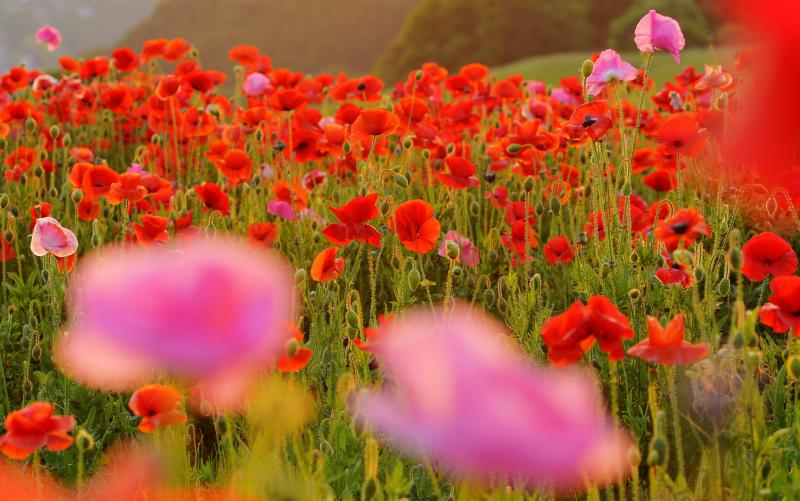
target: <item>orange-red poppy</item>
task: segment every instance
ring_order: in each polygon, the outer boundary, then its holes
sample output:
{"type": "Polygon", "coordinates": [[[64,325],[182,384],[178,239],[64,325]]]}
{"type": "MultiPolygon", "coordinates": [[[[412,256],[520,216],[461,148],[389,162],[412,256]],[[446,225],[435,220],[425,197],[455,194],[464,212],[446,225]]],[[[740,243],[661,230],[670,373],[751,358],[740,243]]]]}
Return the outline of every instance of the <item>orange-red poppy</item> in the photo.
{"type": "Polygon", "coordinates": [[[52,403],[40,402],[35,402],[19,410],[12,412],[6,416],[5,421],[6,433],[0,437],[0,452],[12,459],[25,459],[42,446],[52,451],[60,451],[72,446],[73,438],[67,433],[75,426],[75,418],[71,416],[54,416],[55,407],[52,403]]]}
{"type": "Polygon", "coordinates": [[[174,425],[183,423],[187,420],[187,416],[179,410],[181,402],[181,394],[171,386],[159,384],[149,384],[134,392],[127,405],[135,415],[142,418],[138,428],[141,432],[150,433],[162,426],[174,425]]]}
{"type": "Polygon", "coordinates": [[[165,242],[169,239],[168,226],[169,228],[169,219],[159,216],[146,214],[141,217],[141,224],[134,224],[134,233],[138,243],[144,246],[150,246],[165,242]]]}
{"type": "Polygon", "coordinates": [[[118,181],[111,184],[109,191],[107,195],[107,200],[110,205],[115,205],[119,204],[124,200],[128,200],[129,203],[134,204],[144,199],[148,192],[146,188],[140,184],[141,174],[133,172],[128,172],[120,175],[118,181]]]}
{"type": "Polygon", "coordinates": [[[673,152],[688,156],[693,156],[700,152],[704,148],[707,135],[705,130],[700,128],[699,124],[692,112],[679,112],[668,117],[662,124],[658,132],[657,138],[659,142],[666,147],[668,152],[673,152]]]}
{"type": "Polygon", "coordinates": [[[235,45],[229,52],[228,56],[229,60],[233,61],[240,65],[247,67],[255,66],[258,63],[260,55],[260,51],[257,47],[250,45],[235,45]]]}
{"type": "Polygon", "coordinates": [[[226,177],[231,185],[237,185],[243,182],[247,182],[252,176],[252,161],[249,156],[244,150],[238,149],[231,149],[226,151],[222,159],[215,162],[215,164],[226,177]]]}
{"type": "Polygon", "coordinates": [[[81,187],[85,195],[92,199],[96,199],[109,193],[112,184],[119,182],[119,174],[107,166],[100,164],[90,165],[84,171],[81,182],[81,187]]]}
{"type": "Polygon", "coordinates": [[[655,228],[654,233],[656,239],[664,243],[668,251],[672,252],[682,244],[684,248],[690,247],[700,235],[711,236],[711,229],[705,221],[704,217],[694,208],[678,210],[672,217],[665,221],[660,222],[655,228]]]}
{"type": "Polygon", "coordinates": [[[341,222],[329,225],[321,231],[333,244],[344,245],[354,240],[372,245],[376,247],[380,247],[380,232],[373,226],[366,223],[377,217],[379,212],[376,206],[377,194],[371,194],[364,196],[358,196],[340,208],[328,207],[341,222]]]}
{"type": "Polygon", "coordinates": [[[319,282],[324,282],[336,279],[344,270],[344,259],[335,257],[339,252],[339,247],[328,247],[319,253],[315,258],[312,264],[310,272],[312,279],[319,282]]]}
{"type": "Polygon", "coordinates": [[[358,142],[368,138],[371,139],[379,135],[387,135],[392,134],[397,131],[401,124],[399,117],[395,114],[385,109],[378,108],[362,110],[352,125],[351,134],[350,138],[352,142],[358,142]]]}
{"type": "Polygon", "coordinates": [[[413,252],[423,254],[434,249],[441,232],[440,222],[434,216],[434,210],[432,206],[423,200],[415,199],[400,204],[395,210],[388,222],[389,228],[393,231],[404,247],[413,252]]]}
{"type": "Polygon", "coordinates": [[[225,216],[230,215],[230,203],[227,195],[217,184],[206,182],[201,185],[194,188],[204,206],[204,210],[215,210],[225,216]]]}
{"type": "Polygon", "coordinates": [[[248,242],[265,247],[271,247],[277,236],[277,226],[275,223],[267,222],[257,222],[249,224],[247,232],[248,234],[248,242]]]}
{"type": "Polygon", "coordinates": [[[462,189],[478,185],[479,181],[475,175],[477,168],[469,159],[457,155],[448,157],[445,162],[448,171],[438,171],[439,178],[443,184],[458,189],[462,189]]]}
{"type": "Polygon", "coordinates": [[[753,237],[742,246],[742,255],[743,259],[741,273],[751,280],[759,281],[767,278],[770,274],[774,276],[792,275],[798,269],[798,259],[796,254],[789,243],[778,235],[772,232],[763,232],[753,237]]]}
{"type": "Polygon", "coordinates": [[[662,327],[658,320],[652,316],[647,316],[648,337],[626,351],[629,355],[661,365],[682,365],[694,363],[707,357],[708,353],[708,347],[705,343],[693,344],[684,339],[684,319],[683,315],[678,315],[668,322],[666,328],[662,327]]]}
{"type": "Polygon", "coordinates": [[[298,372],[307,366],[313,354],[311,349],[301,346],[303,342],[303,334],[294,324],[288,325],[289,337],[285,346],[284,352],[277,365],[277,370],[282,373],[287,373],[298,372]]]}

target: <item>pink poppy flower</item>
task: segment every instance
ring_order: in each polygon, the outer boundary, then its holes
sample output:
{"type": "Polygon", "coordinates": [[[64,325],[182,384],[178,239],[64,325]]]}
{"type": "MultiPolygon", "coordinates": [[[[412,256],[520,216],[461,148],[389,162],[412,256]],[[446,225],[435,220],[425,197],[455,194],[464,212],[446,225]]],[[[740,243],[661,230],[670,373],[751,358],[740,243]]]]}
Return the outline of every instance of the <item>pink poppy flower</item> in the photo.
{"type": "Polygon", "coordinates": [[[478,265],[480,262],[479,252],[477,248],[471,240],[455,231],[451,229],[445,236],[438,249],[438,254],[443,257],[447,257],[447,241],[450,241],[459,246],[460,250],[458,260],[462,265],[470,267],[478,265]]]}
{"type": "Polygon", "coordinates": [[[254,368],[277,361],[285,344],[285,324],[290,322],[294,296],[293,277],[283,260],[267,251],[229,240],[197,238],[155,248],[104,249],[87,258],[70,284],[70,323],[57,346],[56,359],[67,374],[85,384],[103,389],[133,389],[149,380],[158,371],[194,380],[223,378],[227,381],[254,368]]]}
{"type": "Polygon", "coordinates": [[[272,85],[269,79],[264,74],[257,72],[253,72],[246,77],[243,83],[243,92],[248,96],[255,97],[263,94],[272,88],[272,85]]]}
{"type": "Polygon", "coordinates": [[[48,254],[52,254],[59,258],[67,257],[75,253],[78,247],[78,241],[74,233],[70,230],[62,227],[60,223],[55,219],[51,217],[41,217],[36,219],[31,242],[31,251],[38,256],[44,256],[48,254]]]}
{"type": "Polygon", "coordinates": [[[267,209],[270,214],[275,215],[285,220],[293,220],[295,217],[295,213],[293,209],[291,204],[284,201],[278,200],[273,200],[267,203],[267,209]]]}
{"type": "Polygon", "coordinates": [[[36,32],[36,41],[42,44],[46,44],[48,51],[52,52],[58,49],[62,40],[60,32],[55,28],[49,25],[44,25],[36,32]]]}
{"type": "Polygon", "coordinates": [[[464,305],[456,305],[453,311],[444,317],[425,310],[416,310],[382,327],[380,336],[370,341],[372,352],[382,361],[386,376],[383,391],[362,390],[357,396],[352,410],[357,419],[362,419],[408,454],[427,457],[457,476],[467,475],[485,479],[498,475],[524,479],[528,484],[579,488],[588,482],[601,483],[611,481],[628,470],[627,453],[629,442],[624,433],[617,431],[603,414],[597,384],[587,376],[568,370],[547,369],[531,366],[527,358],[514,349],[502,326],[483,314],[464,305]]]}
{"type": "Polygon", "coordinates": [[[638,74],[636,68],[630,64],[622,60],[621,56],[616,51],[608,49],[603,51],[595,61],[591,75],[587,79],[587,92],[591,95],[597,95],[608,86],[621,81],[632,81],[636,79],[638,74]]]}
{"type": "Polygon", "coordinates": [[[635,29],[634,40],[639,50],[643,52],[653,52],[657,50],[664,50],[670,53],[676,62],[680,64],[680,51],[685,47],[685,40],[679,24],[675,19],[662,15],[651,9],[639,22],[635,29]]]}

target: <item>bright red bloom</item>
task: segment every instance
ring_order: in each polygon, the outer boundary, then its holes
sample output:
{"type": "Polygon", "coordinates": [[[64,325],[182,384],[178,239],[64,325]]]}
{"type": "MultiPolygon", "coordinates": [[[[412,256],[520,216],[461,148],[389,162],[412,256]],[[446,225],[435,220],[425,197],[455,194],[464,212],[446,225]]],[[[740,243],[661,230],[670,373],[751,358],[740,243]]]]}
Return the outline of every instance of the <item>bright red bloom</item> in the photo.
{"type": "Polygon", "coordinates": [[[362,110],[358,117],[352,125],[351,142],[358,142],[364,139],[380,135],[390,135],[397,131],[401,125],[399,117],[395,114],[385,109],[377,108],[362,110]]]}
{"type": "Polygon", "coordinates": [[[792,275],[798,269],[798,259],[796,254],[789,243],[775,233],[769,232],[763,232],[753,237],[744,244],[742,248],[743,261],[741,270],[742,274],[751,280],[757,281],[764,280],[770,273],[774,276],[792,275]]]}
{"type": "Polygon", "coordinates": [[[140,64],[138,55],[132,49],[126,48],[118,48],[111,52],[114,63],[114,67],[120,72],[129,72],[135,70],[140,64]]]}
{"type": "Polygon", "coordinates": [[[303,334],[293,323],[289,327],[289,338],[286,343],[284,353],[280,359],[277,366],[278,372],[285,373],[291,373],[299,371],[306,367],[310,360],[313,353],[311,349],[300,346],[303,342],[303,334]]]}
{"type": "Polygon", "coordinates": [[[206,182],[199,186],[195,187],[195,191],[204,205],[204,209],[219,211],[224,217],[230,215],[230,203],[227,195],[217,184],[206,182]]]}
{"type": "Polygon", "coordinates": [[[557,236],[550,239],[543,248],[544,254],[549,263],[554,265],[558,263],[568,263],[572,261],[574,257],[574,250],[568,238],[564,236],[557,236]]]}
{"type": "Polygon", "coordinates": [[[538,248],[537,232],[531,228],[526,228],[524,220],[518,220],[512,224],[511,231],[501,235],[501,241],[504,246],[514,251],[516,258],[516,263],[525,263],[527,258],[527,248],[538,248]],[[527,245],[526,242],[526,232],[527,234],[527,245]]]}
{"type": "Polygon", "coordinates": [[[271,247],[277,236],[277,226],[275,223],[267,222],[256,222],[250,224],[248,227],[248,242],[265,247],[271,247]]]}
{"type": "Polygon", "coordinates": [[[672,217],[665,221],[660,222],[656,227],[654,233],[656,239],[664,243],[668,251],[672,252],[682,244],[684,248],[690,247],[700,235],[711,236],[711,229],[705,221],[704,217],[694,208],[678,210],[672,217]]]}
{"type": "Polygon", "coordinates": [[[247,153],[240,149],[229,149],[221,160],[214,163],[226,177],[231,185],[235,185],[248,181],[252,176],[252,161],[247,153]]]}
{"type": "Polygon", "coordinates": [[[583,104],[575,108],[568,123],[566,124],[565,129],[571,139],[577,140],[583,138],[584,134],[596,141],[603,137],[606,133],[613,125],[613,119],[611,109],[605,100],[600,100],[583,104]]]}
{"type": "Polygon", "coordinates": [[[96,199],[107,194],[110,190],[113,183],[119,182],[119,174],[107,166],[100,164],[95,164],[87,167],[83,175],[81,186],[85,195],[92,199],[96,199]]]}
{"type": "Polygon", "coordinates": [[[162,426],[180,424],[186,422],[187,416],[179,410],[182,395],[173,387],[159,384],[151,384],[138,389],[130,398],[128,406],[135,415],[143,418],[137,428],[142,432],[149,433],[162,426]]]}
{"type": "Polygon", "coordinates": [[[108,203],[112,205],[120,204],[124,200],[128,200],[132,205],[144,199],[148,192],[146,188],[140,184],[142,174],[131,172],[120,174],[117,182],[111,184],[107,197],[108,203]]]}
{"type": "Polygon", "coordinates": [[[179,91],[181,84],[181,79],[174,75],[169,74],[163,77],[158,84],[155,91],[155,95],[161,100],[165,100],[175,95],[179,91]]]}
{"type": "Polygon", "coordinates": [[[759,311],[759,317],[762,323],[772,328],[775,333],[785,333],[791,329],[793,337],[800,337],[800,276],[789,275],[776,277],[772,279],[769,285],[770,289],[773,293],[759,311]]]}
{"type": "Polygon", "coordinates": [[[460,189],[476,186],[480,183],[475,175],[477,168],[469,159],[459,156],[450,156],[445,161],[448,172],[439,171],[438,176],[442,183],[453,188],[460,189]]]}
{"type": "Polygon", "coordinates": [[[273,109],[280,111],[289,111],[297,109],[307,101],[305,94],[301,93],[294,89],[286,89],[275,93],[269,98],[268,103],[273,109]]]}
{"type": "Polygon", "coordinates": [[[0,262],[6,262],[16,257],[16,253],[14,247],[11,243],[6,240],[4,236],[0,235],[0,262]]]}
{"type": "Polygon", "coordinates": [[[319,282],[326,282],[337,278],[344,270],[344,259],[335,257],[340,249],[337,247],[329,247],[320,252],[313,261],[310,272],[312,279],[319,282]]]}
{"type": "Polygon", "coordinates": [[[668,322],[666,328],[662,327],[658,320],[652,316],[647,316],[648,337],[635,345],[627,351],[629,355],[661,365],[682,365],[691,364],[707,357],[708,353],[708,345],[704,343],[692,344],[684,339],[684,319],[683,315],[678,315],[668,322]]]}
{"type": "Polygon", "coordinates": [[[116,114],[123,115],[127,113],[132,107],[134,103],[133,95],[127,87],[123,86],[119,86],[106,90],[101,97],[101,102],[102,106],[116,114]]]}
{"type": "Polygon", "coordinates": [[[52,214],[52,205],[47,202],[40,202],[35,205],[30,209],[30,213],[32,217],[32,221],[30,225],[30,229],[33,230],[37,219],[40,217],[50,217],[52,214]]]}
{"type": "Polygon", "coordinates": [[[53,404],[42,402],[35,402],[22,409],[12,412],[6,416],[5,421],[6,433],[0,437],[0,451],[9,458],[22,460],[27,458],[40,447],[44,447],[52,451],[61,451],[71,446],[74,438],[67,434],[75,426],[75,418],[71,416],[54,416],[55,408],[53,404]]]}
{"type": "Polygon", "coordinates": [[[680,112],[672,115],[663,122],[658,132],[657,140],[671,153],[677,153],[688,156],[693,156],[700,152],[704,148],[706,140],[706,131],[701,129],[693,113],[689,112],[680,112]]]}
{"type": "Polygon", "coordinates": [[[671,173],[660,169],[652,172],[644,177],[643,181],[645,185],[657,192],[667,192],[672,190],[678,185],[675,176],[671,173]]]}
{"type": "Polygon", "coordinates": [[[370,352],[372,348],[372,343],[379,339],[381,334],[381,329],[386,327],[393,319],[392,314],[379,314],[377,318],[378,323],[378,327],[364,327],[363,330],[365,340],[363,340],[359,337],[353,338],[353,344],[359,349],[363,351],[370,352]]]}
{"type": "Polygon", "coordinates": [[[228,56],[229,60],[233,61],[240,65],[247,67],[255,66],[258,63],[260,55],[260,51],[257,47],[250,45],[237,45],[231,49],[228,56]]]}
{"type": "Polygon", "coordinates": [[[144,246],[150,246],[165,242],[169,239],[169,234],[167,230],[169,226],[169,220],[165,217],[146,214],[141,216],[141,224],[134,224],[134,233],[138,242],[144,246]]]}
{"type": "Polygon", "coordinates": [[[404,247],[413,252],[423,254],[433,250],[439,237],[441,230],[440,222],[434,216],[434,210],[432,206],[423,200],[415,199],[400,204],[395,210],[393,215],[388,222],[389,228],[394,232],[404,247]]]}
{"type": "Polygon", "coordinates": [[[340,208],[328,207],[341,222],[331,224],[321,231],[333,244],[344,245],[354,240],[379,247],[381,236],[377,229],[366,223],[377,217],[379,212],[376,206],[377,194],[371,194],[364,196],[358,196],[340,208]]]}
{"type": "Polygon", "coordinates": [[[662,256],[665,266],[656,270],[655,275],[656,279],[664,285],[680,284],[684,288],[689,288],[692,283],[692,277],[686,270],[687,267],[674,261],[669,253],[663,251],[662,256]]]}
{"type": "Polygon", "coordinates": [[[610,360],[623,360],[624,354],[623,339],[630,339],[635,336],[628,319],[607,297],[597,295],[591,297],[586,305],[579,301],[574,302],[566,311],[547,320],[542,328],[542,336],[548,351],[548,358],[553,365],[561,367],[576,364],[597,340],[601,350],[607,352],[610,360]]]}

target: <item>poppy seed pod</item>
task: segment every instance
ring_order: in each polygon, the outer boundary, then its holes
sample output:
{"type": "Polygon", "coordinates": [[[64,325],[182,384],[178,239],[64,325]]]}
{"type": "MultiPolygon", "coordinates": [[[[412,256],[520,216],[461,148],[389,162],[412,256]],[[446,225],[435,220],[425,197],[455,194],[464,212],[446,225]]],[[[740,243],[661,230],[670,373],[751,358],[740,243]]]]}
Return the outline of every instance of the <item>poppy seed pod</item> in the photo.
{"type": "Polygon", "coordinates": [[[409,272],[407,279],[408,281],[408,287],[411,292],[415,292],[417,289],[421,280],[421,275],[419,271],[415,268],[409,272]]]}
{"type": "Polygon", "coordinates": [[[422,155],[425,160],[427,160],[429,159],[431,154],[429,150],[425,149],[427,150],[423,150],[422,155]]]}
{"type": "Polygon", "coordinates": [[[68,132],[66,133],[65,133],[62,140],[62,144],[66,147],[68,148],[71,144],[71,136],[69,132],[68,132]]]}
{"type": "Polygon", "coordinates": [[[348,326],[356,330],[360,329],[360,322],[357,313],[350,308],[346,313],[346,322],[348,326]]]}
{"type": "Polygon", "coordinates": [[[623,185],[622,188],[622,193],[624,196],[628,196],[632,193],[632,188],[631,183],[626,181],[623,185]]]}
{"type": "Polygon", "coordinates": [[[415,80],[418,81],[422,79],[424,75],[423,72],[424,71],[418,70],[415,74],[415,80]]]}
{"type": "Polygon", "coordinates": [[[519,152],[522,148],[522,145],[514,143],[512,143],[506,148],[507,152],[511,154],[515,154],[519,152]]]}
{"type": "Polygon", "coordinates": [[[0,196],[0,209],[5,209],[8,207],[10,200],[7,194],[3,194],[1,195],[0,196]]]}
{"type": "Polygon", "coordinates": [[[26,121],[26,128],[31,132],[35,130],[37,125],[36,121],[33,118],[29,117],[26,121]]]}
{"type": "Polygon", "coordinates": [[[456,260],[460,253],[460,249],[458,245],[454,242],[450,240],[446,240],[446,254],[448,258],[452,260],[456,260]]]}
{"type": "Polygon", "coordinates": [[[404,148],[409,149],[413,144],[413,142],[411,138],[406,138],[403,142],[403,144],[404,148]]]}
{"type": "Polygon", "coordinates": [[[541,216],[544,213],[545,209],[544,204],[540,203],[542,202],[537,202],[534,208],[537,216],[541,216]]]}
{"type": "Polygon", "coordinates": [[[525,180],[523,184],[523,188],[526,192],[530,192],[534,189],[535,185],[535,180],[532,176],[528,176],[525,180]]]}
{"type": "Polygon", "coordinates": [[[485,172],[483,176],[484,180],[488,183],[493,183],[496,179],[496,174],[493,172],[485,172]]]}
{"type": "Polygon", "coordinates": [[[787,375],[791,380],[796,382],[800,380],[800,358],[796,355],[791,355],[786,361],[787,375]]]}
{"type": "Polygon", "coordinates": [[[408,187],[408,181],[405,176],[399,175],[399,174],[395,176],[395,184],[399,187],[404,189],[408,187]]]}
{"type": "Polygon", "coordinates": [[[738,330],[732,334],[729,340],[730,345],[735,349],[738,350],[742,349],[745,345],[746,341],[743,331],[738,330]]]}
{"type": "Polygon", "coordinates": [[[703,281],[705,277],[705,272],[704,267],[700,266],[702,265],[697,265],[694,269],[694,276],[696,281],[699,282],[703,281]]]}
{"type": "Polygon", "coordinates": [[[51,137],[55,139],[59,137],[60,135],[60,128],[56,125],[54,125],[50,127],[49,132],[51,137]]]}
{"type": "Polygon", "coordinates": [[[581,66],[581,73],[584,78],[588,78],[592,73],[594,68],[594,64],[592,60],[591,59],[587,59],[585,60],[584,60],[581,66]]]}
{"type": "Polygon", "coordinates": [[[275,151],[280,152],[284,151],[287,147],[286,143],[282,140],[278,140],[275,144],[274,147],[275,151]]]}
{"type": "Polygon", "coordinates": [[[720,296],[725,297],[730,293],[731,289],[731,285],[729,277],[725,277],[717,284],[717,291],[720,296]]]}
{"type": "Polygon", "coordinates": [[[452,155],[455,150],[455,144],[451,143],[447,145],[447,153],[448,155],[452,155]]]}
{"type": "Polygon", "coordinates": [[[4,233],[3,237],[6,242],[11,243],[14,241],[14,233],[10,230],[6,230],[4,233]]]}
{"type": "Polygon", "coordinates": [[[34,176],[37,177],[41,177],[44,173],[44,171],[42,167],[40,166],[36,166],[33,171],[34,176]]]}

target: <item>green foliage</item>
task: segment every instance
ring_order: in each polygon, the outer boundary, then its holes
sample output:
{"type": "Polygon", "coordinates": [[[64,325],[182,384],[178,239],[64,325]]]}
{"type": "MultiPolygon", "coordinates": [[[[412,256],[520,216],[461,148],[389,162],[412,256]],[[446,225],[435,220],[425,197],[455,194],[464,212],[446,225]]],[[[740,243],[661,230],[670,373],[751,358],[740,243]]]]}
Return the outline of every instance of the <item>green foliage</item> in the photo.
{"type": "Polygon", "coordinates": [[[418,0],[380,0],[379,5],[373,0],[338,0],[334,3],[327,0],[230,0],[223,2],[212,0],[164,0],[150,18],[129,32],[119,41],[119,45],[139,50],[146,39],[183,37],[197,48],[206,67],[217,69],[231,68],[233,63],[228,60],[228,51],[236,44],[250,44],[256,46],[271,57],[275,66],[287,66],[294,70],[309,72],[335,71],[366,72],[399,30],[405,17],[418,0]]]}
{"type": "Polygon", "coordinates": [[[412,12],[402,31],[376,64],[375,71],[382,77],[390,81],[403,79],[409,71],[428,61],[435,61],[452,70],[471,62],[479,62],[489,65],[503,64],[529,55],[587,48],[592,41],[592,25],[588,22],[590,1],[580,0],[558,3],[545,0],[511,0],[500,2],[489,0],[422,0],[412,12]]]}

